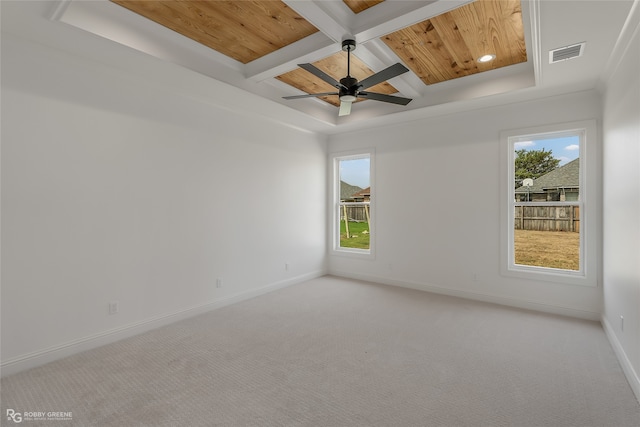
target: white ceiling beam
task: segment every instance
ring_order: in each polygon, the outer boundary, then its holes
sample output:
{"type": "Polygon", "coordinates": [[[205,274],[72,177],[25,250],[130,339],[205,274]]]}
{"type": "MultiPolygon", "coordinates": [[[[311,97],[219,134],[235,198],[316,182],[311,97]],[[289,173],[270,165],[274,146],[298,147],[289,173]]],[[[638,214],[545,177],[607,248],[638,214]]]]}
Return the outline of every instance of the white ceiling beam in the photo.
{"type": "MultiPolygon", "coordinates": [[[[341,0],[334,0],[330,1],[326,0],[304,0],[314,2],[316,6],[325,11],[326,14],[330,16],[340,25],[346,29],[352,30],[356,14],[341,0]]],[[[301,0],[295,2],[297,3],[301,0]]]]}
{"type": "MultiPolygon", "coordinates": [[[[347,37],[354,37],[359,45],[389,33],[461,6],[473,0],[437,0],[429,2],[401,1],[388,0],[355,15],[342,1],[283,0],[289,7],[320,30],[315,34],[247,64],[244,70],[245,77],[256,82],[263,81],[294,69],[299,63],[312,62],[326,57],[340,50],[340,43],[347,37]],[[356,25],[360,30],[353,30],[356,25]]],[[[373,68],[382,69],[398,61],[396,56],[383,53],[383,49],[379,48],[374,51],[357,55],[373,68]],[[375,57],[382,53],[381,59],[375,57]]],[[[410,80],[406,78],[398,82],[398,89],[408,96],[419,96],[422,85],[419,79],[410,80]]]]}
{"type": "MultiPolygon", "coordinates": [[[[375,72],[379,71],[399,61],[397,56],[382,42],[378,38],[358,46],[355,53],[357,57],[370,67],[375,72]]],[[[421,96],[425,85],[414,73],[409,72],[389,80],[389,82],[405,96],[413,98],[421,96]]]]}
{"type": "Polygon", "coordinates": [[[379,4],[374,8],[369,9],[372,13],[366,14],[367,10],[357,15],[353,33],[358,43],[362,43],[385,35],[414,24],[434,17],[472,2],[474,0],[440,0],[425,4],[421,2],[387,1],[379,4]],[[374,14],[372,9],[377,9],[374,14]]]}
{"type": "Polygon", "coordinates": [[[289,7],[317,28],[320,31],[301,40],[247,64],[244,69],[245,77],[255,82],[260,82],[284,73],[296,68],[298,64],[317,61],[340,51],[340,42],[352,34],[348,26],[349,17],[345,11],[346,5],[342,2],[318,2],[306,0],[283,0],[289,7]]]}
{"type": "Polygon", "coordinates": [[[322,7],[314,1],[287,0],[283,0],[284,3],[323,33],[335,42],[339,43],[347,36],[351,34],[350,28],[327,11],[326,7],[322,7]]]}
{"type": "Polygon", "coordinates": [[[340,47],[335,41],[325,36],[321,31],[255,60],[245,65],[244,73],[246,78],[256,82],[260,82],[295,69],[299,63],[303,63],[312,62],[331,55],[338,51],[340,47]]]}
{"type": "Polygon", "coordinates": [[[387,0],[373,7],[369,8],[355,15],[351,26],[356,32],[360,33],[368,29],[376,27],[388,21],[414,13],[418,10],[434,3],[438,3],[438,0],[422,1],[409,1],[403,0],[399,1],[387,0]]]}

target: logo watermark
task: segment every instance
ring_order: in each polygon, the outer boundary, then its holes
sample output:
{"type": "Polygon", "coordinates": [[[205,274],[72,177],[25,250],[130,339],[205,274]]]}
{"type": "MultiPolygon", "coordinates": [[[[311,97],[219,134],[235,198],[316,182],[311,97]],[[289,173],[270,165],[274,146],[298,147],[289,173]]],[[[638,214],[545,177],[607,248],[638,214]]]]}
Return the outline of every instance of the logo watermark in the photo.
{"type": "Polygon", "coordinates": [[[23,419],[22,418],[22,414],[18,412],[17,412],[13,409],[7,409],[6,412],[7,418],[9,421],[13,421],[15,423],[21,423],[23,419]]]}
{"type": "Polygon", "coordinates": [[[6,416],[8,421],[12,421],[15,423],[21,423],[24,421],[68,421],[73,419],[72,411],[25,411],[19,412],[10,408],[6,410],[6,416]]]}

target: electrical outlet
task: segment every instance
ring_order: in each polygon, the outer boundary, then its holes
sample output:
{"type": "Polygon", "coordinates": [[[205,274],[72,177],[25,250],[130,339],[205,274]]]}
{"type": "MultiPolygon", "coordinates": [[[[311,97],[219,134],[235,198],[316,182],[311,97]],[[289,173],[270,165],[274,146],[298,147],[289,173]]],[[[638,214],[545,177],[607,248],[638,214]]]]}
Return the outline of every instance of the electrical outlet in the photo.
{"type": "Polygon", "coordinates": [[[111,301],[110,303],[109,301],[108,307],[109,315],[114,315],[118,313],[119,311],[119,302],[117,301],[111,301]]]}
{"type": "Polygon", "coordinates": [[[287,263],[285,263],[284,267],[285,265],[285,271],[288,271],[289,269],[289,264],[287,263]]]}
{"type": "Polygon", "coordinates": [[[621,314],[620,319],[620,326],[622,333],[624,330],[624,318],[621,314]]]}
{"type": "Polygon", "coordinates": [[[216,288],[221,288],[223,286],[223,282],[222,278],[218,278],[216,281],[216,288]]]}

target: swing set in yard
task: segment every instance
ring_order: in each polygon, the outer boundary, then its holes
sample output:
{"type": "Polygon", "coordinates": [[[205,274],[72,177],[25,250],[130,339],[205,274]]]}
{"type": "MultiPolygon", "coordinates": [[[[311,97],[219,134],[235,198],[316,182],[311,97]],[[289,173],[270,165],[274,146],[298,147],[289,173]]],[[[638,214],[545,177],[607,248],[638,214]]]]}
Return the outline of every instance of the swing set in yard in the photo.
{"type": "Polygon", "coordinates": [[[368,202],[343,202],[341,205],[340,236],[340,247],[345,248],[370,249],[370,207],[368,202]]]}

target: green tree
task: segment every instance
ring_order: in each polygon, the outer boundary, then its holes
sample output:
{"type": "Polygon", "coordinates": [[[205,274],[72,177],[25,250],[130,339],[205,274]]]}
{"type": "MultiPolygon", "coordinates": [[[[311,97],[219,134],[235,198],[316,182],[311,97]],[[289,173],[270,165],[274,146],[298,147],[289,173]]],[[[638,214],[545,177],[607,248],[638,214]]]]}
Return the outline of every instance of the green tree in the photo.
{"type": "Polygon", "coordinates": [[[516,188],[522,185],[522,180],[529,178],[535,179],[557,168],[560,162],[560,160],[553,157],[552,150],[546,151],[544,148],[540,150],[527,150],[525,149],[515,150],[515,181],[516,188]]]}

